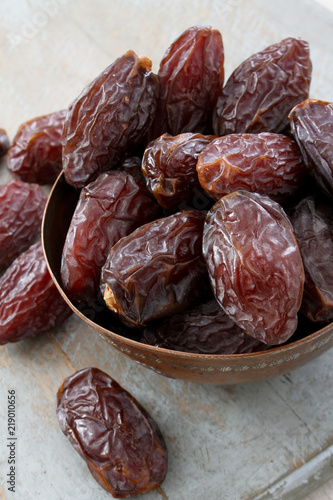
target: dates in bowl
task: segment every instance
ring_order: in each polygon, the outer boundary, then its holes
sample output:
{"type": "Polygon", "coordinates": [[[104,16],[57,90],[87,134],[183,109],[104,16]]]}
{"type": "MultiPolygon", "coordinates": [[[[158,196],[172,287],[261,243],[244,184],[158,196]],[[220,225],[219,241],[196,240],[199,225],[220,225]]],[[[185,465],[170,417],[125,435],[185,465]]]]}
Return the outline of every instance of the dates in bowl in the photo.
{"type": "MultiPolygon", "coordinates": [[[[119,59],[88,85],[69,107],[62,136],[64,170],[53,185],[44,214],[42,233],[45,257],[52,277],[61,294],[75,313],[111,345],[136,361],[166,376],[202,383],[233,384],[262,380],[297,368],[333,346],[333,284],[325,268],[333,256],[333,220],[330,212],[312,202],[304,206],[299,203],[321,189],[317,174],[326,158],[319,150],[310,164],[299,146],[294,109],[308,99],[312,68],[307,41],[287,38],[252,56],[236,69],[224,86],[224,53],[222,37],[212,28],[192,27],[181,35],[167,50],[156,75],[152,74],[149,58],[138,58],[133,51],[119,59]],[[308,257],[312,246],[332,252],[324,259],[308,257]],[[267,82],[268,74],[274,83],[267,102],[267,84],[253,91],[254,81],[267,82]],[[114,99],[114,82],[118,73],[123,93],[114,99]],[[69,287],[71,273],[75,273],[75,288],[83,292],[78,294],[69,287]],[[89,294],[86,289],[87,270],[92,267],[89,294]],[[98,234],[103,234],[103,253],[99,253],[98,234]],[[102,192],[94,187],[107,183],[111,185],[102,192]],[[84,270],[79,275],[76,259],[84,270]],[[213,86],[205,93],[208,82],[213,86]],[[65,261],[69,251],[72,259],[65,261]]],[[[307,127],[308,144],[317,144],[314,135],[320,133],[320,122],[313,130],[307,127]]],[[[330,108],[327,104],[324,110],[331,120],[330,108]]]]}

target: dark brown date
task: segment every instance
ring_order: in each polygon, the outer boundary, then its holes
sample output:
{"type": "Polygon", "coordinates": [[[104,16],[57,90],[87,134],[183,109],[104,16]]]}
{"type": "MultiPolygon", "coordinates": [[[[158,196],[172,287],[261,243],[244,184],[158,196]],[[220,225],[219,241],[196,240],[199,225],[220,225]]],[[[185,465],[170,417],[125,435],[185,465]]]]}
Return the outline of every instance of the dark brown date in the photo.
{"type": "Polygon", "coordinates": [[[56,179],[62,169],[62,152],[61,137],[66,114],[66,110],[63,110],[33,119],[21,125],[13,140],[13,142],[8,152],[7,165],[10,172],[24,181],[41,184],[52,184],[56,179]]]}
{"type": "Polygon", "coordinates": [[[101,291],[107,306],[128,326],[137,327],[145,326],[145,322],[178,312],[201,300],[206,294],[209,286],[207,272],[202,256],[202,234],[205,214],[199,211],[188,209],[173,215],[145,224],[126,237],[122,238],[111,250],[103,267],[101,275],[101,291]]]}
{"type": "Polygon", "coordinates": [[[142,161],[140,157],[136,156],[131,156],[127,158],[126,158],[117,166],[117,170],[129,173],[130,174],[138,180],[144,184],[146,184],[144,176],[141,169],[141,165],[142,161]]]}
{"type": "Polygon", "coordinates": [[[321,189],[333,199],[333,103],[329,102],[312,99],[307,99],[294,107],[289,116],[290,119],[291,129],[298,144],[310,173],[316,180],[321,189]]]}
{"type": "Polygon", "coordinates": [[[301,304],[304,280],[304,272],[300,253],[290,221],[280,205],[265,196],[244,191],[236,191],[220,199],[209,212],[205,223],[203,241],[203,252],[207,265],[212,287],[216,298],[230,318],[250,335],[264,343],[271,345],[283,343],[293,334],[297,326],[297,314],[301,304]]]}
{"type": "Polygon", "coordinates": [[[120,57],[87,86],[69,108],[62,137],[63,147],[63,167],[67,182],[77,188],[81,188],[98,177],[100,173],[115,167],[122,157],[129,154],[141,143],[151,123],[155,113],[159,86],[157,77],[151,71],[151,61],[145,57],[139,57],[132,51],[128,51],[124,56],[120,57]]]}
{"type": "Polygon", "coordinates": [[[8,136],[5,130],[4,129],[0,129],[0,158],[5,155],[6,155],[10,146],[10,144],[8,136]]]}
{"type": "Polygon", "coordinates": [[[100,486],[117,498],[125,498],[138,495],[155,489],[160,486],[165,477],[167,469],[167,448],[161,432],[156,423],[143,407],[137,402],[135,398],[107,374],[96,368],[87,368],[77,372],[65,379],[57,394],[57,414],[60,426],[62,430],[76,450],[86,462],[89,470],[100,486]]]}
{"type": "Polygon", "coordinates": [[[47,198],[40,186],[36,184],[29,184],[17,179],[8,182],[0,186],[0,272],[4,271],[19,254],[27,249],[36,239],[40,233],[42,217],[47,198]]]}
{"type": "Polygon", "coordinates": [[[167,50],[160,64],[158,75],[160,83],[160,92],[155,119],[148,135],[148,141],[155,139],[166,132],[175,135],[186,132],[192,132],[207,133],[207,124],[210,128],[212,112],[223,85],[224,77],[224,51],[222,37],[218,30],[208,27],[195,26],[188,29],[175,40],[167,50]]]}
{"type": "Polygon", "coordinates": [[[201,354],[210,354],[223,355],[249,353],[267,349],[267,345],[246,334],[244,330],[238,326],[229,318],[215,299],[210,300],[185,311],[168,317],[145,329],[140,339],[140,342],[162,348],[186,352],[201,354]]]}
{"type": "Polygon", "coordinates": [[[215,110],[213,126],[215,135],[220,136],[234,133],[283,132],[289,123],[288,114],[293,107],[308,96],[312,70],[312,65],[310,60],[308,43],[302,39],[286,38],[278,43],[271,45],[264,50],[252,55],[237,67],[231,75],[218,98],[215,110]]]}
{"type": "Polygon", "coordinates": [[[330,201],[324,198],[309,196],[300,202],[291,213],[291,220],[299,246],[303,261],[305,273],[304,293],[301,308],[302,313],[313,322],[326,322],[333,321],[333,211],[330,201]]]}
{"type": "Polygon", "coordinates": [[[72,312],[58,291],[48,271],[44,256],[41,242],[37,242],[19,256],[4,273],[0,280],[0,341],[1,345],[46,332],[62,323],[72,312]]]}
{"type": "Polygon", "coordinates": [[[149,144],[145,151],[142,163],[142,171],[146,179],[147,186],[153,194],[160,205],[165,209],[178,211],[183,208],[207,208],[207,199],[206,206],[202,207],[202,203],[205,198],[205,196],[198,180],[198,176],[196,170],[196,165],[199,153],[211,142],[214,136],[204,136],[200,134],[190,133],[185,133],[177,136],[172,136],[169,134],[164,134],[160,137],[149,144]],[[199,202],[201,206],[196,206],[199,202]]]}
{"type": "Polygon", "coordinates": [[[74,212],[63,249],[61,265],[61,276],[63,287],[70,299],[74,302],[94,302],[98,296],[101,269],[111,248],[119,239],[133,231],[139,226],[155,219],[160,215],[160,208],[154,199],[143,184],[128,173],[114,170],[100,174],[97,179],[82,189],[78,203],[74,212]]]}
{"type": "Polygon", "coordinates": [[[216,201],[226,194],[239,190],[245,190],[266,195],[277,201],[282,202],[296,193],[306,177],[307,172],[299,149],[296,143],[282,134],[265,132],[257,134],[232,134],[217,138],[208,145],[199,155],[197,165],[197,170],[201,187],[216,201]]]}

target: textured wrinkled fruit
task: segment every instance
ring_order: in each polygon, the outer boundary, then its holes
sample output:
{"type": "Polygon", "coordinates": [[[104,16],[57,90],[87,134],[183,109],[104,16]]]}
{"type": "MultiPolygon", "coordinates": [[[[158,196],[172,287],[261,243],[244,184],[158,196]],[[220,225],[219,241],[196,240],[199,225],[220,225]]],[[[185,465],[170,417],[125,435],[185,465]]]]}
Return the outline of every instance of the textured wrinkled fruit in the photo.
{"type": "Polygon", "coordinates": [[[202,256],[202,234],[205,214],[199,211],[188,209],[173,215],[145,224],[126,237],[122,238],[111,250],[103,267],[101,275],[101,291],[107,306],[128,326],[137,327],[144,326],[147,321],[170,315],[186,308],[205,297],[208,286],[208,280],[207,271],[202,256]]]}
{"type": "Polygon", "coordinates": [[[6,155],[8,150],[10,146],[10,144],[8,136],[5,130],[4,129],[0,129],[0,158],[5,155],[6,155]]]}
{"type": "Polygon", "coordinates": [[[126,158],[117,166],[117,170],[129,173],[130,174],[138,180],[145,184],[145,179],[141,169],[141,158],[137,156],[131,156],[127,158],[126,158]]]}
{"type": "Polygon", "coordinates": [[[166,52],[160,64],[158,75],[160,83],[160,91],[155,119],[148,135],[149,140],[155,139],[166,132],[175,135],[186,132],[195,132],[206,133],[207,126],[211,121],[211,117],[216,100],[222,89],[224,78],[224,51],[222,37],[218,30],[208,27],[195,26],[188,29],[173,42],[166,52]]]}
{"type": "Polygon", "coordinates": [[[128,173],[114,170],[114,171],[102,173],[97,179],[82,189],[79,200],[73,215],[67,234],[62,254],[61,269],[61,277],[63,286],[70,299],[76,302],[91,302],[97,299],[99,289],[100,271],[112,246],[122,237],[130,233],[139,226],[155,219],[160,215],[160,208],[154,199],[143,184],[128,173]]]}
{"type": "Polygon", "coordinates": [[[0,272],[2,272],[19,254],[27,249],[36,239],[40,233],[42,217],[46,202],[46,196],[40,186],[36,184],[29,184],[17,179],[8,182],[0,186],[0,272]]]}
{"type": "Polygon", "coordinates": [[[301,304],[304,280],[304,272],[300,253],[290,221],[280,205],[265,196],[244,191],[236,191],[220,199],[209,212],[205,223],[203,241],[203,252],[209,272],[211,283],[215,296],[230,318],[250,335],[270,345],[283,343],[293,334],[297,326],[297,314],[301,304]]]}
{"type": "Polygon", "coordinates": [[[9,342],[16,342],[24,338],[47,332],[54,327],[60,325],[72,312],[58,291],[48,271],[44,256],[41,242],[37,242],[19,256],[6,271],[0,279],[0,344],[5,344],[9,342]]]}
{"type": "Polygon", "coordinates": [[[73,374],[64,381],[57,394],[57,414],[60,426],[62,430],[76,450],[85,460],[92,475],[99,484],[116,498],[124,498],[141,494],[157,488],[163,482],[167,468],[167,448],[162,435],[157,425],[144,408],[135,400],[133,396],[108,375],[97,368],[86,368],[73,374]]]}
{"type": "Polygon", "coordinates": [[[157,139],[149,143],[148,147],[146,148],[142,162],[142,170],[145,177],[148,188],[153,194],[160,205],[165,209],[178,211],[182,208],[186,208],[190,207],[199,209],[206,208],[209,203],[199,184],[196,168],[197,158],[202,149],[210,143],[214,136],[204,136],[200,134],[190,133],[185,133],[177,136],[172,136],[169,134],[164,134],[157,139]]]}
{"type": "Polygon", "coordinates": [[[154,117],[159,86],[157,77],[151,71],[151,61],[145,57],[139,57],[132,51],[128,51],[124,56],[120,57],[87,86],[69,108],[64,127],[62,139],[63,145],[63,167],[67,182],[77,188],[81,188],[90,182],[96,179],[101,172],[114,168],[123,156],[127,155],[141,143],[154,117]]]}
{"type": "Polygon", "coordinates": [[[265,132],[257,134],[232,134],[217,138],[204,149],[198,157],[197,168],[200,184],[210,197],[217,200],[226,194],[239,190],[245,190],[266,195],[277,201],[282,202],[296,193],[306,176],[306,169],[299,149],[296,143],[282,134],[265,132]]]}
{"type": "Polygon", "coordinates": [[[291,219],[302,257],[305,273],[304,293],[301,308],[302,313],[306,315],[311,321],[318,322],[326,322],[333,321],[333,210],[330,201],[317,197],[310,196],[299,202],[291,214],[291,219]]]}
{"type": "Polygon", "coordinates": [[[267,349],[267,345],[255,339],[247,334],[229,318],[215,299],[210,300],[185,311],[171,316],[157,322],[145,329],[140,339],[140,342],[162,348],[186,352],[202,354],[239,354],[259,351],[267,349]]]}
{"type": "Polygon", "coordinates": [[[333,103],[329,102],[312,99],[307,99],[294,107],[289,116],[291,125],[291,129],[303,155],[306,164],[311,174],[316,180],[321,189],[333,199],[333,103]]]}
{"type": "Polygon", "coordinates": [[[218,98],[215,110],[213,127],[215,135],[220,136],[235,133],[255,133],[267,131],[279,133],[284,131],[289,123],[288,116],[291,109],[297,104],[308,97],[312,68],[309,52],[308,43],[302,39],[286,38],[280,42],[272,45],[262,51],[252,55],[237,67],[228,80],[218,98]]]}
{"type": "Polygon", "coordinates": [[[62,110],[30,120],[20,126],[18,131],[14,138],[8,153],[7,165],[10,172],[25,182],[31,182],[41,184],[52,184],[62,170],[62,152],[61,137],[66,114],[66,110],[62,110]]]}

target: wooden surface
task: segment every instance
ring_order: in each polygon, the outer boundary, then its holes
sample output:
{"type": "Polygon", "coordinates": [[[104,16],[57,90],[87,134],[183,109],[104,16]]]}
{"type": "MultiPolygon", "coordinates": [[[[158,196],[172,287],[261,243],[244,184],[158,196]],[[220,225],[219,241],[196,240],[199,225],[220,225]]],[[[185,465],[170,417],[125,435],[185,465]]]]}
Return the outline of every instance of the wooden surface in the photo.
{"type": "MultiPolygon", "coordinates": [[[[109,346],[73,315],[63,326],[43,336],[0,348],[0,500],[105,500],[110,497],[89,474],[84,463],[61,432],[55,414],[55,395],[64,378],[76,370],[89,366],[96,366],[106,371],[135,396],[157,421],[165,437],[169,452],[169,470],[161,491],[142,495],[146,499],[192,500],[203,499],[215,500],[286,499],[333,500],[333,440],[333,349],[296,371],[263,382],[229,387],[207,386],[165,378],[132,361],[109,346]],[[16,493],[9,492],[6,480],[8,468],[7,390],[16,391],[16,493]]],[[[21,123],[36,116],[67,107],[84,86],[117,57],[129,49],[152,58],[155,71],[166,48],[186,28],[195,24],[209,24],[221,30],[224,39],[226,76],[246,57],[287,36],[301,36],[309,41],[313,64],[312,97],[333,101],[332,29],[333,12],[318,3],[308,0],[225,0],[162,1],[156,0],[44,0],[2,0],[0,7],[0,127],[5,127],[12,138],[21,123]]],[[[4,161],[0,168],[0,180],[4,183],[9,177],[4,161]]]]}

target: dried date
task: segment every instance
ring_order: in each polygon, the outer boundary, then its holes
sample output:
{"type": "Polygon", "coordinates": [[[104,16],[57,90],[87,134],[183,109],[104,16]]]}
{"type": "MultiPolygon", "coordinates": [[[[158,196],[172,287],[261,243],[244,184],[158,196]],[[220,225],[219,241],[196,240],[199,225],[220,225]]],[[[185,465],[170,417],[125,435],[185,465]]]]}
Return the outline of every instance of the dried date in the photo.
{"type": "Polygon", "coordinates": [[[42,189],[39,185],[26,183],[18,179],[14,179],[0,186],[0,272],[4,271],[17,256],[22,252],[28,249],[31,244],[36,240],[40,233],[41,224],[43,213],[47,198],[42,189]]]}
{"type": "Polygon", "coordinates": [[[308,96],[312,70],[308,43],[302,39],[286,38],[278,43],[271,45],[264,50],[252,55],[237,67],[231,75],[218,98],[214,114],[213,127],[215,135],[220,136],[234,133],[283,132],[289,123],[288,114],[293,107],[308,96]]]}
{"type": "Polygon", "coordinates": [[[26,182],[42,184],[52,184],[56,179],[62,169],[62,152],[61,137],[66,114],[66,110],[61,110],[50,114],[35,118],[21,125],[13,140],[13,142],[8,152],[7,165],[9,171],[17,177],[26,182]]]}
{"type": "Polygon", "coordinates": [[[142,327],[148,321],[181,311],[205,297],[209,285],[206,267],[202,255],[202,234],[205,214],[199,211],[188,209],[173,215],[156,220],[142,226],[126,237],[122,238],[111,250],[103,267],[101,275],[101,292],[108,307],[126,324],[133,327],[142,327]]]}
{"type": "Polygon", "coordinates": [[[128,51],[124,56],[120,57],[87,86],[69,108],[64,127],[62,139],[63,145],[63,167],[67,182],[77,188],[81,188],[98,177],[100,173],[114,168],[121,159],[140,145],[151,123],[155,113],[159,85],[157,77],[151,71],[151,61],[146,57],[139,57],[132,51],[128,51]]]}
{"type": "Polygon", "coordinates": [[[10,144],[8,136],[5,130],[4,129],[0,129],[0,158],[5,155],[6,155],[10,146],[10,144]]]}
{"type": "Polygon", "coordinates": [[[211,117],[216,100],[222,89],[224,78],[224,50],[222,37],[219,31],[209,27],[193,26],[180,35],[167,50],[160,64],[158,75],[160,83],[160,91],[155,118],[148,135],[148,141],[155,139],[164,133],[176,135],[186,132],[193,132],[206,133],[211,121],[211,117]]]}
{"type": "Polygon", "coordinates": [[[250,335],[264,343],[271,345],[283,343],[293,334],[297,326],[297,314],[301,304],[304,280],[304,272],[301,257],[291,223],[280,205],[265,196],[244,191],[236,191],[220,199],[209,212],[205,223],[203,241],[203,253],[207,265],[212,287],[216,298],[230,318],[250,335]]]}
{"type": "Polygon", "coordinates": [[[76,450],[86,462],[89,470],[97,482],[107,491],[117,498],[125,498],[138,495],[155,489],[160,486],[165,477],[167,468],[167,448],[161,432],[156,423],[143,407],[137,402],[135,398],[107,374],[96,368],[86,368],[73,374],[64,381],[57,394],[57,414],[60,426],[62,430],[76,450]]]}
{"type": "Polygon", "coordinates": [[[293,108],[289,116],[291,125],[291,129],[303,155],[306,164],[310,173],[316,180],[321,189],[333,199],[333,103],[329,102],[312,99],[307,99],[302,102],[293,108]]]}
{"type": "Polygon", "coordinates": [[[155,219],[160,215],[160,208],[145,186],[130,174],[115,170],[100,174],[98,178],[83,188],[68,230],[62,254],[61,269],[61,276],[63,287],[70,299],[75,302],[92,302],[97,299],[99,290],[100,271],[112,246],[121,238],[130,233],[139,226],[155,219]]]}
{"type": "Polygon", "coordinates": [[[162,348],[180,351],[200,354],[223,355],[248,353],[260,351],[267,349],[267,345],[246,334],[244,330],[234,323],[232,319],[226,314],[214,298],[208,301],[193,307],[181,313],[176,314],[166,318],[146,328],[140,338],[140,342],[162,348]]]}
{"type": "Polygon", "coordinates": [[[264,132],[257,134],[232,134],[217,138],[207,145],[198,157],[197,168],[200,184],[210,197],[216,200],[229,193],[239,190],[244,190],[267,195],[276,201],[282,202],[296,194],[306,177],[307,173],[300,150],[295,142],[281,134],[264,132]]]}
{"type": "Polygon", "coordinates": [[[157,139],[149,143],[148,147],[146,148],[142,162],[142,171],[146,179],[147,186],[153,194],[160,205],[165,209],[178,211],[182,208],[207,208],[208,202],[198,180],[198,176],[196,170],[196,166],[199,153],[211,142],[214,136],[204,136],[201,134],[189,133],[185,133],[177,136],[172,136],[169,134],[164,134],[157,139]],[[207,206],[202,207],[203,200],[207,206]],[[199,201],[201,207],[197,206],[199,201]]]}
{"type": "Polygon", "coordinates": [[[303,261],[305,273],[304,293],[301,308],[302,313],[313,322],[326,322],[333,321],[333,212],[331,204],[328,199],[316,196],[310,196],[300,201],[291,214],[291,220],[299,246],[303,261]]]}
{"type": "Polygon", "coordinates": [[[4,273],[0,280],[0,341],[1,345],[46,332],[62,323],[72,312],[58,291],[48,271],[44,256],[41,242],[37,242],[19,256],[4,273]]]}

